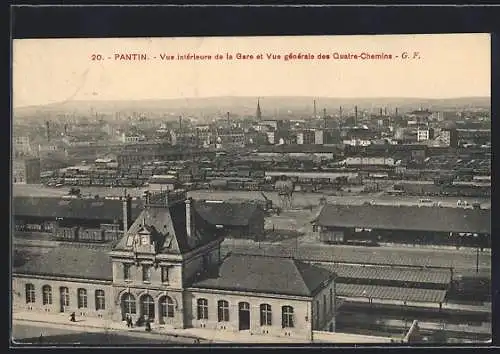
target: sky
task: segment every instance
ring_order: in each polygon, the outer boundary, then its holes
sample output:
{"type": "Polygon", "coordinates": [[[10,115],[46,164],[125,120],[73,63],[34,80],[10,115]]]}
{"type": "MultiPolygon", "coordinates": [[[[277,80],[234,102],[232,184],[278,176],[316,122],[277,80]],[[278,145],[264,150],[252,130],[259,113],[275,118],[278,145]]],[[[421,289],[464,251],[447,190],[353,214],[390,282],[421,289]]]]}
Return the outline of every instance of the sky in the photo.
{"type": "Polygon", "coordinates": [[[167,38],[93,39],[22,39],[13,41],[13,107],[81,100],[125,100],[191,98],[222,96],[298,96],[351,98],[388,97],[447,98],[477,96],[490,96],[491,78],[490,34],[440,34],[435,35],[304,36],[286,37],[223,37],[167,38]],[[332,59],[334,54],[390,54],[393,59],[379,60],[355,59],[332,59]],[[162,55],[190,54],[212,55],[212,59],[203,61],[161,59],[162,55]],[[115,60],[115,54],[146,54],[146,61],[115,60]],[[285,61],[283,56],[290,54],[313,54],[315,59],[298,59],[285,61]],[[236,59],[236,53],[253,55],[254,59],[236,59]],[[268,59],[267,54],[280,55],[281,59],[268,59]],[[319,54],[330,55],[330,59],[317,59],[319,54]],[[102,60],[92,60],[92,55],[98,56],[102,55],[102,60]],[[232,60],[226,59],[226,52],[234,55],[232,60]],[[215,54],[221,54],[224,59],[215,59],[215,54]],[[403,52],[408,53],[409,58],[403,59],[403,52]],[[255,58],[262,53],[263,59],[255,58]]]}

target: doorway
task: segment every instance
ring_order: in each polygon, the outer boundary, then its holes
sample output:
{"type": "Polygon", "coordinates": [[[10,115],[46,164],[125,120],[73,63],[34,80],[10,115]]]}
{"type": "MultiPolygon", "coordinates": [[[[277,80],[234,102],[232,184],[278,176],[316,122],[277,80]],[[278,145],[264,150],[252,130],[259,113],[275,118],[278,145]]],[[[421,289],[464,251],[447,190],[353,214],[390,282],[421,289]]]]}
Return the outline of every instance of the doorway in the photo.
{"type": "Polygon", "coordinates": [[[249,330],[250,328],[250,307],[249,303],[245,302],[240,302],[239,305],[239,329],[240,331],[245,330],[249,330]]]}

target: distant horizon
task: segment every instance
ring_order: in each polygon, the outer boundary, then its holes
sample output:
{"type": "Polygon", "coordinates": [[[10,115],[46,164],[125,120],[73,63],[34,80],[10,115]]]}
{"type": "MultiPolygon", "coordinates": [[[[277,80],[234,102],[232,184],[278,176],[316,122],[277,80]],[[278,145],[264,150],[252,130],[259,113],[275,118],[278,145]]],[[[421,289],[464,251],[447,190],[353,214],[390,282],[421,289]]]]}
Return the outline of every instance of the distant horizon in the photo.
{"type": "Polygon", "coordinates": [[[43,107],[53,105],[63,105],[67,103],[87,103],[94,102],[98,103],[107,102],[135,102],[158,101],[195,100],[214,99],[223,98],[248,99],[252,98],[256,100],[270,98],[299,98],[315,100],[325,99],[348,100],[406,100],[422,100],[437,101],[444,100],[491,99],[491,95],[465,96],[436,97],[414,96],[372,96],[363,97],[347,96],[343,97],[339,96],[318,96],[296,95],[269,95],[263,96],[241,95],[218,95],[220,96],[188,97],[144,98],[136,99],[74,99],[70,101],[60,101],[41,104],[37,104],[17,106],[11,106],[14,108],[26,108],[43,107]]]}

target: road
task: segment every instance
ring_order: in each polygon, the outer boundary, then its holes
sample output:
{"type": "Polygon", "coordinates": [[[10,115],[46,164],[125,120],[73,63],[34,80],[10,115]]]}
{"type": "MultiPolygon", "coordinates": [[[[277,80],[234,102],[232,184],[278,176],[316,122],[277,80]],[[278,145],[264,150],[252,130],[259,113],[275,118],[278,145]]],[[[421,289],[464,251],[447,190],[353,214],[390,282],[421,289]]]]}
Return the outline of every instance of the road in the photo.
{"type": "MultiPolygon", "coordinates": [[[[39,344],[40,337],[41,333],[43,337],[41,344],[78,344],[87,345],[120,344],[178,344],[187,342],[179,339],[174,341],[172,337],[168,336],[160,336],[157,334],[149,334],[145,333],[135,334],[121,334],[116,331],[109,331],[107,332],[103,329],[95,329],[82,331],[82,328],[73,328],[70,326],[60,327],[45,323],[35,323],[27,324],[24,322],[18,323],[14,322],[12,328],[12,338],[14,342],[20,344],[24,343],[35,344],[39,344]]],[[[192,344],[192,340],[190,340],[189,344],[192,344]]]]}
{"type": "MultiPolygon", "coordinates": [[[[373,201],[379,204],[396,205],[417,205],[422,197],[414,196],[391,196],[380,192],[378,193],[355,195],[345,195],[326,196],[328,202],[350,205],[373,201]]],[[[223,200],[232,199],[253,199],[262,200],[264,199],[260,191],[189,191],[189,196],[195,199],[223,200]]],[[[31,196],[35,197],[52,196],[63,196],[68,193],[69,187],[51,188],[41,185],[20,185],[14,185],[13,192],[14,196],[31,196]]],[[[323,194],[319,193],[310,193],[296,192],[293,196],[293,205],[300,206],[318,205],[323,194]]],[[[81,187],[80,189],[83,195],[120,196],[124,193],[124,188],[86,187],[81,187]]],[[[431,199],[436,202],[441,202],[443,206],[450,207],[455,207],[459,198],[453,197],[432,197],[431,199]]],[[[128,188],[127,193],[134,197],[140,197],[146,189],[146,187],[139,188],[128,188]]],[[[264,192],[267,198],[271,199],[277,206],[281,200],[276,192],[264,192]]],[[[491,207],[491,199],[487,198],[469,198],[471,203],[473,201],[478,201],[485,207],[491,207]]]]}

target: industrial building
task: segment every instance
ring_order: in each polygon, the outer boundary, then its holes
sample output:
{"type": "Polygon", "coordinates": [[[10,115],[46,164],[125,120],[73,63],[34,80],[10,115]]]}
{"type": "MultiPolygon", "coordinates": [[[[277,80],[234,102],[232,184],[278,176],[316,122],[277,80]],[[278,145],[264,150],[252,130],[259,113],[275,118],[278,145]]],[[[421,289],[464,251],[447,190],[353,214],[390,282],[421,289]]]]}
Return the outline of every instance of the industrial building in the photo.
{"type": "Polygon", "coordinates": [[[375,242],[396,242],[412,244],[444,244],[456,246],[468,246],[486,248],[491,246],[491,210],[485,209],[446,208],[435,206],[399,206],[377,205],[339,205],[327,204],[322,209],[318,216],[312,223],[321,241],[331,243],[345,243],[351,240],[361,240],[375,242]]]}
{"type": "Polygon", "coordinates": [[[40,158],[30,158],[28,157],[23,159],[14,159],[12,169],[13,173],[12,178],[12,183],[33,184],[40,184],[41,173],[40,158]]]}

